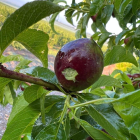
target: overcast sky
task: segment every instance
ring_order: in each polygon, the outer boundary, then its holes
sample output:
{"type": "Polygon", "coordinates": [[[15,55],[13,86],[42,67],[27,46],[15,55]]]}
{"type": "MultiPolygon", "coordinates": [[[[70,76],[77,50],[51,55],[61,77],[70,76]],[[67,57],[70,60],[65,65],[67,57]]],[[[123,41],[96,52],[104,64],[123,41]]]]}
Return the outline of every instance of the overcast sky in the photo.
{"type": "MultiPolygon", "coordinates": [[[[109,22],[107,23],[106,27],[109,32],[113,33],[118,34],[122,31],[118,24],[118,23],[115,18],[111,18],[109,22]]],[[[26,3],[30,1],[34,1],[32,0],[0,0],[1,2],[5,2],[11,4],[12,4],[17,7],[20,7],[26,3]]],[[[66,21],[64,14],[64,11],[60,13],[57,19],[58,21],[63,23],[67,25],[68,25],[72,26],[66,21]]],[[[87,28],[87,32],[91,34],[93,34],[93,33],[90,26],[92,22],[90,19],[89,24],[87,28]]],[[[71,4],[71,0],[67,0],[67,4],[71,4]]],[[[75,27],[77,24],[77,23],[75,20],[74,23],[75,27]]],[[[81,0],[76,0],[76,2],[79,2],[83,0],[81,0]]]]}

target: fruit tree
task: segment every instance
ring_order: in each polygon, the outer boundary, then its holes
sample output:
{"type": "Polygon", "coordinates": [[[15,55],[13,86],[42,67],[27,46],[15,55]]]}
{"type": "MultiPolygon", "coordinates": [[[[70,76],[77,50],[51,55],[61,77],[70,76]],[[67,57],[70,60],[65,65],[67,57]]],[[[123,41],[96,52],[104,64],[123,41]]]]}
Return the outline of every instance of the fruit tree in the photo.
{"type": "Polygon", "coordinates": [[[139,66],[140,60],[140,0],[90,0],[78,1],[72,0],[70,5],[67,4],[68,0],[35,0],[24,5],[8,16],[1,28],[0,33],[0,104],[4,105],[9,103],[13,104],[12,111],[8,120],[7,127],[1,140],[43,140],[87,140],[91,139],[98,140],[140,140],[140,72],[139,66]],[[49,35],[40,30],[30,28],[32,25],[50,15],[49,23],[53,32],[59,35],[54,25],[56,18],[64,10],[66,20],[71,24],[77,22],[75,35],[76,39],[62,46],[55,59],[54,66],[55,72],[48,69],[48,48],[47,43],[49,40],[49,35]],[[41,61],[43,66],[29,67],[30,61],[18,55],[8,56],[3,56],[4,51],[14,40],[21,44],[41,61]],[[124,72],[118,69],[107,75],[102,74],[103,68],[112,64],[121,63],[126,62],[131,63],[132,67],[128,71],[124,72]],[[118,35],[108,31],[105,27],[113,17],[117,21],[122,31],[118,35]],[[4,62],[17,61],[19,62],[14,70],[10,70],[4,67],[4,62]],[[93,33],[90,37],[87,37],[87,26],[91,26],[93,33]],[[103,54],[101,50],[104,44],[107,44],[107,49],[103,54]],[[53,91],[61,92],[61,95],[56,95],[48,94],[53,91]],[[14,90],[21,89],[21,92],[17,94],[14,90]]]}

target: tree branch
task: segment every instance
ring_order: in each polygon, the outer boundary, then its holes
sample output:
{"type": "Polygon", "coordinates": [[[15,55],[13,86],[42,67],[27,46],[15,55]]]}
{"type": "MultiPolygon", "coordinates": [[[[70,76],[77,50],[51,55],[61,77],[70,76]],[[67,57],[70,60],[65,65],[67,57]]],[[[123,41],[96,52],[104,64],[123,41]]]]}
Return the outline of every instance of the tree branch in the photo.
{"type": "Polygon", "coordinates": [[[0,77],[2,77],[12,79],[23,81],[39,85],[43,86],[50,90],[55,90],[60,91],[57,86],[54,85],[50,83],[46,82],[41,79],[26,75],[27,74],[24,74],[12,71],[7,69],[2,65],[0,63],[0,77]]]}

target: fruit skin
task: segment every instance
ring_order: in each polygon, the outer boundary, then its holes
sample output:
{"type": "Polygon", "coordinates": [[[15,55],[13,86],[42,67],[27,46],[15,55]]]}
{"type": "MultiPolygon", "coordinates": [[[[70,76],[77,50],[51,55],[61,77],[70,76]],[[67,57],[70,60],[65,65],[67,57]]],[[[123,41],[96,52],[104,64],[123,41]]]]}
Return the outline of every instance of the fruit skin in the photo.
{"type": "Polygon", "coordinates": [[[124,44],[127,45],[131,42],[132,38],[131,40],[131,37],[126,38],[124,40],[124,44]]]}
{"type": "Polygon", "coordinates": [[[85,38],[81,38],[83,39],[78,39],[74,41],[72,41],[64,45],[61,49],[56,56],[54,64],[54,68],[56,76],[58,80],[64,88],[68,90],[69,91],[79,91],[84,89],[90,86],[95,82],[98,80],[102,73],[103,67],[103,54],[100,48],[94,40],[85,38]],[[79,73],[78,74],[75,78],[75,82],[72,80],[67,80],[63,74],[62,73],[66,68],[70,68],[75,70],[79,73]]]}
{"type": "Polygon", "coordinates": [[[140,78],[140,74],[138,73],[136,73],[131,76],[134,78],[140,78]]]}

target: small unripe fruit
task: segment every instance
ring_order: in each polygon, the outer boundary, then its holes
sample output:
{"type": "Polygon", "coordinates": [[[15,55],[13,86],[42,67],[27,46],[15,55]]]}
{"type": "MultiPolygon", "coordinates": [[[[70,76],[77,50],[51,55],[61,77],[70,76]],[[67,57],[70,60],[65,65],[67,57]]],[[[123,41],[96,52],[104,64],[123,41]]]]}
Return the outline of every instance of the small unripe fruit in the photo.
{"type": "Polygon", "coordinates": [[[63,46],[56,56],[54,64],[54,67],[55,73],[59,82],[60,82],[63,87],[69,91],[79,91],[84,89],[90,86],[95,82],[98,80],[102,73],[103,67],[103,54],[100,48],[95,41],[90,39],[84,38],[82,38],[68,43],[63,46]]]}
{"type": "Polygon", "coordinates": [[[127,37],[129,38],[124,39],[124,44],[127,45],[131,42],[131,37],[127,37]]]}

